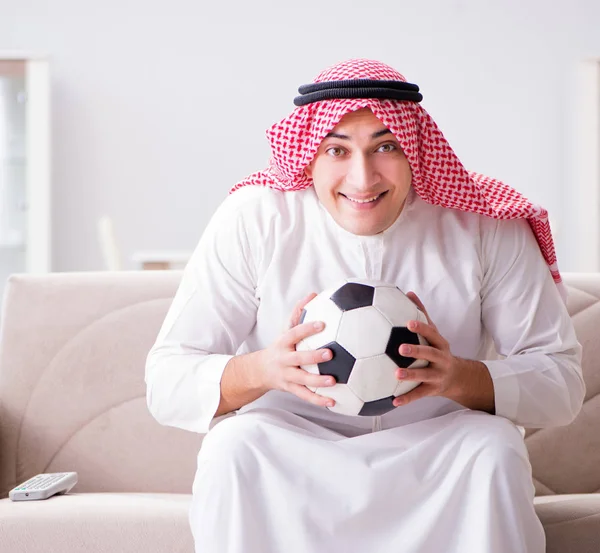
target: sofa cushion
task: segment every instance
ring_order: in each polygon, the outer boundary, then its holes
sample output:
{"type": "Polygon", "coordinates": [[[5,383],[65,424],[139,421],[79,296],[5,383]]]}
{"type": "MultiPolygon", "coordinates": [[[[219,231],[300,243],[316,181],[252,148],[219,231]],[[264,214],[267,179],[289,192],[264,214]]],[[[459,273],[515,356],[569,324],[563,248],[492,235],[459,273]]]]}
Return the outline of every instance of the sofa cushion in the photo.
{"type": "Polygon", "coordinates": [[[600,549],[600,494],[572,494],[568,495],[546,496],[535,498],[536,511],[545,529],[547,541],[546,553],[598,553],[600,549]]]}
{"type": "Polygon", "coordinates": [[[91,493],[55,496],[43,501],[12,502],[8,499],[0,500],[0,551],[26,553],[62,553],[70,551],[84,551],[88,553],[114,553],[121,550],[130,553],[193,553],[194,548],[188,521],[188,513],[191,496],[184,494],[145,494],[91,493]]]}
{"type": "MultiPolygon", "coordinates": [[[[71,549],[88,553],[111,553],[118,551],[153,553],[193,553],[193,543],[188,521],[188,514],[191,496],[186,494],[134,494],[92,493],[56,496],[44,501],[14,502],[7,499],[0,500],[0,518],[2,525],[0,536],[0,551],[18,551],[22,553],[62,553],[71,549]]],[[[582,494],[578,495],[547,496],[535,498],[536,510],[545,528],[547,539],[547,553],[597,553],[600,549],[600,494],[582,494]]]]}

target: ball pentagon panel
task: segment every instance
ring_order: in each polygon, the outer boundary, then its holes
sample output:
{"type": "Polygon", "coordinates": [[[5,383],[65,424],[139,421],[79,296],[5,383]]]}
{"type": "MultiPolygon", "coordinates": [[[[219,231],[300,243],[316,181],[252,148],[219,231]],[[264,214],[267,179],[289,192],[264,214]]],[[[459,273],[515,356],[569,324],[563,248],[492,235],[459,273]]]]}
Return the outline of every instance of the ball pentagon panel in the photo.
{"type": "Polygon", "coordinates": [[[412,363],[416,361],[415,358],[402,355],[399,352],[399,348],[401,344],[421,345],[417,334],[404,327],[393,327],[385,352],[394,362],[399,367],[404,368],[408,368],[412,363]]]}
{"type": "Polygon", "coordinates": [[[362,408],[358,414],[362,416],[379,416],[384,414],[396,408],[393,405],[394,396],[390,396],[379,400],[364,403],[362,408]]]}
{"type": "Polygon", "coordinates": [[[367,285],[350,282],[343,285],[332,294],[330,299],[337,305],[340,310],[344,311],[348,311],[372,305],[375,291],[375,287],[367,285]]]}
{"type": "Polygon", "coordinates": [[[318,364],[319,374],[332,376],[335,378],[337,383],[347,383],[355,363],[355,358],[338,343],[336,341],[322,346],[332,351],[332,359],[318,364]]]}

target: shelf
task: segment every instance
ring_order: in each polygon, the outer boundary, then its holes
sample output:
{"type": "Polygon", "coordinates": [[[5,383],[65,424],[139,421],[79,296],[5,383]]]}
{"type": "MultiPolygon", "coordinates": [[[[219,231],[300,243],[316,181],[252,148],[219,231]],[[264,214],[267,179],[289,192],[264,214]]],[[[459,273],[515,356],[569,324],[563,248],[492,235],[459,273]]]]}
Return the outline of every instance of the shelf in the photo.
{"type": "Polygon", "coordinates": [[[139,267],[143,269],[183,269],[192,255],[193,251],[182,251],[172,250],[154,251],[141,251],[135,252],[132,256],[133,262],[139,267]]]}
{"type": "MultiPolygon", "coordinates": [[[[0,126],[0,141],[5,146],[0,153],[1,194],[2,209],[0,213],[0,268],[4,273],[18,271],[41,273],[50,271],[51,223],[50,203],[51,195],[50,142],[51,138],[50,117],[50,90],[49,63],[46,56],[16,51],[8,52],[0,50],[0,78],[2,82],[2,95],[0,103],[0,110],[7,114],[0,126]]],[[[4,284],[0,280],[0,295],[4,284]]]]}

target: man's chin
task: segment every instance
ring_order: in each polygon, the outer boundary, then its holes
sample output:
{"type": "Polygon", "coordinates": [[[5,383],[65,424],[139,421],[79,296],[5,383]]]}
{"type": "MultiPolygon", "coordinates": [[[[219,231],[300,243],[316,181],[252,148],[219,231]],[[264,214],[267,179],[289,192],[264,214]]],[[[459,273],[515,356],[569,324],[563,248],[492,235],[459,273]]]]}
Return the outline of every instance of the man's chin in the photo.
{"type": "Polygon", "coordinates": [[[384,230],[380,225],[371,225],[346,223],[340,225],[345,230],[355,235],[360,236],[373,236],[380,233],[384,230]]]}

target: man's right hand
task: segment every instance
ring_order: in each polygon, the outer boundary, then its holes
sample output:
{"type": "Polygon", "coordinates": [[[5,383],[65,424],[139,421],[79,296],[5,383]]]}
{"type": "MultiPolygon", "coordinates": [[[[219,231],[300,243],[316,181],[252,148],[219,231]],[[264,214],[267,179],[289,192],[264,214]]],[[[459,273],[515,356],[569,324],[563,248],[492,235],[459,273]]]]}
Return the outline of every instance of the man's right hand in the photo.
{"type": "Polygon", "coordinates": [[[314,365],[331,360],[332,352],[328,349],[323,349],[308,351],[296,351],[296,346],[301,340],[322,331],[324,327],[324,322],[314,322],[298,324],[304,306],[315,297],[316,293],[312,293],[297,303],[291,316],[289,329],[284,332],[273,344],[261,352],[261,383],[265,390],[279,390],[291,393],[304,400],[316,405],[330,407],[335,404],[334,400],[314,393],[307,387],[318,388],[330,387],[336,383],[334,377],[309,373],[299,366],[314,365]]]}
{"type": "Polygon", "coordinates": [[[322,388],[335,385],[334,377],[308,373],[299,366],[314,365],[331,359],[332,351],[327,349],[308,351],[296,351],[296,345],[303,339],[321,331],[324,327],[316,327],[314,323],[298,324],[304,307],[316,294],[313,293],[297,303],[292,313],[288,329],[270,346],[265,349],[232,357],[226,365],[220,382],[221,396],[215,417],[234,411],[256,400],[270,390],[279,390],[289,392],[308,402],[322,406],[335,406],[334,400],[314,393],[307,386],[314,388],[322,388]]]}

